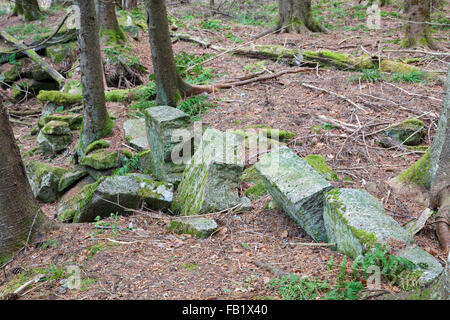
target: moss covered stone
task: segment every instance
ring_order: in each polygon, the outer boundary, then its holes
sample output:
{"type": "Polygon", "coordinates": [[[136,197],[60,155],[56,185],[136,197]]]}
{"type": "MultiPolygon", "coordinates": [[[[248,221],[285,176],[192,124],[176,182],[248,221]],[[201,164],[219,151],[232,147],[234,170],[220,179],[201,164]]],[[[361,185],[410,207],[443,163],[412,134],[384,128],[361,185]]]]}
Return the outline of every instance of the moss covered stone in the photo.
{"type": "Polygon", "coordinates": [[[86,155],[93,151],[100,149],[105,149],[109,147],[110,145],[108,141],[104,140],[96,140],[87,146],[84,152],[85,154],[86,155]]]}
{"type": "Polygon", "coordinates": [[[213,220],[202,217],[184,217],[184,218],[173,220],[170,223],[167,228],[167,230],[175,232],[179,234],[190,234],[198,238],[206,238],[214,232],[218,227],[217,223],[213,220]]]}
{"type": "Polygon", "coordinates": [[[80,164],[83,165],[88,166],[97,170],[102,170],[114,168],[118,167],[119,153],[115,150],[110,150],[106,149],[106,150],[101,149],[101,150],[89,153],[90,154],[84,155],[81,159],[80,164]]]}
{"type": "Polygon", "coordinates": [[[44,116],[39,119],[38,124],[41,127],[45,126],[48,122],[53,121],[59,121],[66,122],[69,126],[70,130],[77,130],[81,129],[83,120],[83,116],[82,115],[74,114],[50,114],[44,116]]]}
{"type": "Polygon", "coordinates": [[[255,164],[255,168],[265,184],[268,192],[281,208],[305,230],[315,241],[322,242],[327,241],[327,236],[322,216],[323,200],[323,195],[332,188],[332,185],[327,181],[305,161],[299,157],[287,147],[280,147],[264,156],[260,161],[255,164]]]}
{"type": "Polygon", "coordinates": [[[168,106],[159,106],[145,109],[146,129],[147,138],[153,162],[153,173],[158,179],[163,181],[178,182],[180,181],[187,162],[190,158],[193,152],[192,143],[192,131],[190,119],[188,115],[179,109],[168,106]],[[183,155],[180,154],[183,149],[183,155]]]}
{"type": "Polygon", "coordinates": [[[208,128],[204,133],[198,148],[186,167],[173,204],[173,212],[182,215],[192,215],[201,214],[218,211],[233,207],[240,203],[238,191],[238,182],[243,170],[243,165],[237,137],[230,133],[208,128]]]}
{"type": "Polygon", "coordinates": [[[21,64],[17,65],[15,64],[5,63],[7,64],[0,65],[0,79],[2,76],[4,77],[2,81],[5,82],[11,82],[17,80],[20,76],[21,64]]]}
{"type": "Polygon", "coordinates": [[[115,176],[100,178],[96,183],[84,186],[78,195],[61,204],[58,210],[58,217],[60,221],[75,222],[92,222],[97,216],[104,217],[108,217],[112,213],[129,214],[133,211],[128,209],[139,209],[144,203],[147,208],[155,210],[165,210],[171,207],[173,196],[173,184],[161,182],[153,180],[150,176],[138,174],[129,174],[122,176],[115,176]]]}
{"type": "Polygon", "coordinates": [[[56,90],[41,90],[38,95],[37,97],[40,101],[47,102],[51,102],[55,103],[59,105],[61,104],[63,105],[80,104],[82,101],[82,95],[80,94],[70,94],[65,92],[61,92],[56,90]]]}
{"type": "Polygon", "coordinates": [[[153,170],[153,163],[152,154],[149,149],[144,151],[142,151],[137,154],[138,161],[137,163],[137,167],[139,171],[145,174],[152,174],[153,170]]]}
{"type": "Polygon", "coordinates": [[[405,145],[414,146],[418,145],[423,142],[425,135],[426,131],[423,122],[419,119],[407,119],[399,124],[389,127],[385,132],[386,135],[395,139],[400,143],[405,145]]]}
{"type": "Polygon", "coordinates": [[[430,189],[431,183],[431,169],[430,156],[430,152],[428,151],[412,165],[400,174],[397,178],[398,181],[404,184],[411,184],[415,185],[420,186],[428,190],[430,189]]]}
{"type": "Polygon", "coordinates": [[[43,128],[41,130],[44,134],[49,135],[70,135],[71,133],[70,127],[69,127],[68,123],[67,123],[63,121],[53,120],[48,122],[47,122],[43,128]]]}
{"type": "Polygon", "coordinates": [[[28,179],[33,193],[36,199],[49,203],[57,200],[59,195],[58,186],[60,180],[63,175],[69,171],[64,168],[50,165],[45,163],[32,160],[25,162],[25,166],[28,179]]]}
{"type": "Polygon", "coordinates": [[[415,243],[412,236],[393,219],[385,213],[382,204],[365,190],[349,189],[333,189],[325,194],[323,217],[329,241],[336,243],[338,251],[343,253],[354,259],[358,256],[379,245],[389,247],[391,241],[396,240],[408,245],[415,243]]]}
{"type": "Polygon", "coordinates": [[[337,175],[326,163],[326,161],[324,157],[320,155],[309,155],[304,158],[306,162],[328,181],[338,181],[339,179],[337,175]]]}
{"type": "Polygon", "coordinates": [[[84,170],[75,170],[73,171],[67,172],[62,175],[60,181],[59,179],[58,188],[58,192],[62,192],[64,191],[77,182],[89,174],[84,170]]]}

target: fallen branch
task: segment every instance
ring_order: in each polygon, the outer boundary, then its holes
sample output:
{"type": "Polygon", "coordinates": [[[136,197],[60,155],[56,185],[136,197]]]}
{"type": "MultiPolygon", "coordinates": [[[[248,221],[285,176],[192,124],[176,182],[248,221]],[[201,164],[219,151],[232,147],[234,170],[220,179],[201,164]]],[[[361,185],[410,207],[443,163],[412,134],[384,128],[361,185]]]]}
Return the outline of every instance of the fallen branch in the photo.
{"type": "Polygon", "coordinates": [[[65,78],[36,53],[33,49],[28,49],[16,39],[4,30],[0,30],[0,37],[4,38],[7,41],[13,44],[13,46],[21,50],[23,50],[26,55],[35,63],[41,66],[41,68],[45,71],[58,83],[61,88],[65,80],[65,78]]]}
{"type": "Polygon", "coordinates": [[[366,110],[362,107],[357,104],[348,98],[344,96],[329,90],[322,88],[318,87],[305,83],[302,82],[301,85],[307,88],[308,88],[320,91],[325,92],[329,94],[337,97],[341,99],[346,101],[358,109],[359,109],[366,112],[366,110]]]}
{"type": "Polygon", "coordinates": [[[289,277],[291,275],[267,263],[262,262],[258,260],[254,260],[253,263],[257,266],[263,269],[265,269],[269,271],[275,275],[276,276],[281,278],[281,277],[285,276],[289,277]]]}

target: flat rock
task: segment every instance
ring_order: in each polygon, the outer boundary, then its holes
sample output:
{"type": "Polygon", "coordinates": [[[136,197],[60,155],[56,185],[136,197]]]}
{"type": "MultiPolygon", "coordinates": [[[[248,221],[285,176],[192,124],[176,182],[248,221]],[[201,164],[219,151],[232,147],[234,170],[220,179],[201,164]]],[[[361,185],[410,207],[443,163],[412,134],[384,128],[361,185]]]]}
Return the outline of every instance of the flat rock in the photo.
{"type": "Polygon", "coordinates": [[[325,194],[325,204],[323,214],[326,229],[329,241],[337,243],[337,250],[345,254],[354,259],[358,256],[364,254],[368,249],[376,247],[377,244],[390,246],[391,243],[399,243],[408,245],[414,243],[413,237],[392,218],[386,214],[382,204],[365,190],[351,189],[334,189],[325,194]]]}
{"type": "Polygon", "coordinates": [[[214,129],[207,129],[204,133],[198,148],[188,164],[183,174],[183,178],[178,187],[173,206],[173,212],[183,215],[192,215],[208,213],[222,210],[236,206],[240,201],[238,193],[238,184],[243,168],[237,137],[233,134],[224,132],[214,129]]]}
{"type": "Polygon", "coordinates": [[[205,238],[212,234],[218,227],[217,223],[213,219],[209,219],[202,217],[185,217],[174,220],[172,220],[167,228],[168,230],[173,231],[179,234],[190,234],[196,237],[201,238],[205,238]]]}
{"type": "Polygon", "coordinates": [[[125,134],[125,138],[132,147],[140,151],[149,149],[149,145],[148,143],[145,122],[145,118],[140,118],[138,119],[129,119],[123,123],[123,127],[125,134]]]}
{"type": "Polygon", "coordinates": [[[61,178],[58,184],[58,191],[60,192],[64,191],[71,186],[89,174],[86,170],[76,170],[74,171],[66,172],[61,178]]]}
{"type": "Polygon", "coordinates": [[[305,161],[299,157],[287,147],[282,147],[272,151],[264,156],[260,161],[255,164],[255,168],[262,179],[269,193],[280,208],[301,226],[315,241],[322,242],[327,242],[327,235],[323,219],[323,197],[326,192],[332,189],[332,185],[317,172],[305,161]]]}
{"type": "Polygon", "coordinates": [[[129,174],[122,176],[113,176],[99,179],[95,183],[84,186],[76,196],[61,203],[58,208],[58,220],[66,222],[92,222],[97,216],[104,217],[108,217],[111,213],[130,214],[132,211],[126,209],[139,209],[144,203],[147,208],[155,210],[164,210],[171,207],[173,196],[173,185],[169,183],[161,182],[153,180],[150,176],[139,174],[129,174]]]}

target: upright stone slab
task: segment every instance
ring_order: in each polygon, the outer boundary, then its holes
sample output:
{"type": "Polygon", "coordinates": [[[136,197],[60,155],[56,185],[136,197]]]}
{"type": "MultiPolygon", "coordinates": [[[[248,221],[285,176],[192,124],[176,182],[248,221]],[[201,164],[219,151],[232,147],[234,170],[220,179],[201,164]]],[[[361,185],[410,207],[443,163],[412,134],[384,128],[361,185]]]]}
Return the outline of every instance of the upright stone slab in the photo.
{"type": "Polygon", "coordinates": [[[411,235],[404,229],[392,218],[386,214],[382,204],[365,190],[351,189],[334,189],[325,194],[323,215],[329,242],[337,243],[337,250],[345,254],[354,259],[359,255],[363,254],[369,249],[379,244],[384,244],[388,245],[391,241],[395,240],[405,244],[412,244],[414,241],[411,235]]]}
{"type": "Polygon", "coordinates": [[[259,162],[255,164],[255,168],[265,184],[269,193],[279,206],[307,232],[315,241],[322,242],[327,242],[327,236],[322,216],[323,208],[323,197],[324,193],[332,189],[332,185],[327,181],[305,161],[299,157],[287,147],[282,147],[265,155],[259,162]]]}
{"type": "Polygon", "coordinates": [[[179,157],[183,146],[190,145],[184,150],[190,150],[190,154],[184,155],[184,157],[192,155],[192,136],[190,119],[187,114],[175,108],[167,106],[159,106],[146,109],[145,113],[147,138],[152,157],[153,165],[153,175],[160,180],[165,181],[176,182],[180,181],[185,167],[185,162],[179,157]]]}
{"type": "Polygon", "coordinates": [[[436,202],[438,201],[437,196],[439,192],[450,184],[450,108],[450,68],[447,77],[446,91],[435,136],[432,143],[430,156],[431,168],[431,196],[432,206],[440,205],[436,202]]]}
{"type": "Polygon", "coordinates": [[[130,145],[140,151],[147,150],[149,149],[149,146],[146,133],[145,119],[141,118],[137,119],[129,119],[123,123],[123,127],[125,135],[125,139],[129,142],[130,145]]]}
{"type": "Polygon", "coordinates": [[[224,132],[214,129],[208,129],[204,132],[199,146],[186,168],[173,203],[173,211],[182,215],[194,215],[218,211],[233,207],[240,203],[238,192],[238,182],[243,170],[243,164],[241,158],[241,153],[237,137],[233,134],[224,132]]]}

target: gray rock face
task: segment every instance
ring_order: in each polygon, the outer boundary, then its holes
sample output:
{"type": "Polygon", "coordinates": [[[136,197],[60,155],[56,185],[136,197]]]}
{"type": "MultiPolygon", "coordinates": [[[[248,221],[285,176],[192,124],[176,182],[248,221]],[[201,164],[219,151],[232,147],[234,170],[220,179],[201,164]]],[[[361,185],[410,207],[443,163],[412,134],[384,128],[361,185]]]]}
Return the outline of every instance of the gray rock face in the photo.
{"type": "Polygon", "coordinates": [[[327,181],[306,162],[286,147],[282,147],[265,155],[260,161],[255,164],[255,168],[265,184],[268,192],[280,207],[306,231],[315,241],[322,242],[327,242],[327,236],[322,215],[323,211],[323,195],[332,188],[332,185],[327,181]]]}
{"type": "Polygon", "coordinates": [[[192,139],[191,124],[188,115],[181,111],[175,108],[167,106],[158,106],[145,109],[147,139],[150,149],[152,155],[154,174],[159,180],[175,182],[180,181],[186,162],[179,158],[180,153],[184,145],[189,147],[185,149],[190,149],[190,154],[183,154],[183,158],[189,159],[193,152],[192,148],[188,148],[192,145],[192,139]]]}
{"type": "Polygon", "coordinates": [[[32,160],[25,163],[26,172],[33,193],[36,199],[48,203],[55,202],[58,198],[58,185],[61,178],[68,170],[60,167],[52,166],[47,164],[32,160]]]}
{"type": "Polygon", "coordinates": [[[124,122],[123,125],[124,130],[126,139],[132,147],[140,151],[149,149],[149,145],[148,143],[145,124],[145,119],[141,118],[139,119],[130,119],[124,122]]]}
{"type": "Polygon", "coordinates": [[[436,201],[437,201],[436,197],[440,191],[450,185],[450,69],[447,76],[446,93],[444,99],[436,132],[431,148],[430,158],[431,166],[431,185],[432,205],[437,205],[436,201]]]}
{"type": "Polygon", "coordinates": [[[419,280],[423,284],[427,284],[435,280],[443,272],[443,268],[439,262],[431,255],[417,246],[409,246],[397,254],[399,256],[407,259],[411,261],[416,264],[417,270],[423,272],[419,280]]]}
{"type": "Polygon", "coordinates": [[[41,130],[38,134],[37,141],[43,154],[56,154],[64,150],[71,144],[72,140],[72,136],[69,125],[65,122],[61,121],[49,121],[41,130]]]}
{"type": "Polygon", "coordinates": [[[175,232],[181,234],[190,234],[199,238],[205,238],[212,234],[218,227],[217,223],[213,220],[202,217],[185,217],[171,221],[167,229],[175,232]]]}
{"type": "Polygon", "coordinates": [[[389,245],[389,242],[396,240],[406,244],[412,244],[414,241],[411,235],[396,222],[396,221],[386,214],[384,208],[378,200],[364,190],[348,189],[333,189],[325,195],[325,202],[323,215],[326,229],[328,235],[329,241],[337,243],[337,250],[349,256],[354,259],[359,255],[363,254],[369,249],[374,247],[378,244],[384,245],[389,245]]]}
{"type": "Polygon", "coordinates": [[[124,209],[139,209],[144,203],[147,208],[156,210],[167,209],[171,207],[173,196],[173,185],[169,183],[154,181],[149,176],[138,174],[130,174],[123,176],[114,176],[103,178],[92,184],[84,186],[78,195],[61,204],[58,209],[58,219],[61,221],[86,222],[94,221],[96,216],[107,217],[112,213],[127,214],[131,212],[124,209]]]}
{"type": "Polygon", "coordinates": [[[199,146],[186,168],[183,174],[183,178],[178,188],[173,207],[173,211],[182,215],[192,215],[218,211],[236,206],[240,201],[238,193],[238,182],[243,169],[243,165],[237,137],[233,134],[229,133],[225,133],[215,129],[207,129],[204,133],[199,146]]]}

